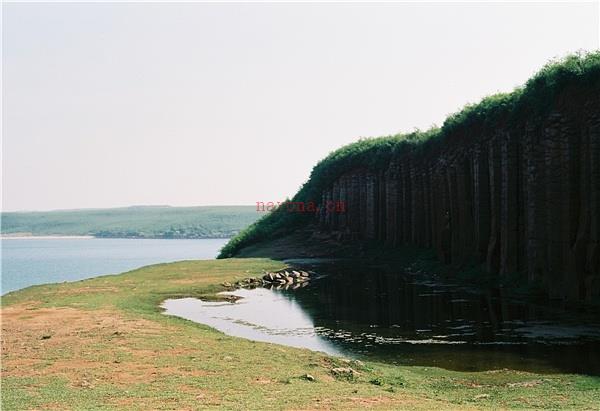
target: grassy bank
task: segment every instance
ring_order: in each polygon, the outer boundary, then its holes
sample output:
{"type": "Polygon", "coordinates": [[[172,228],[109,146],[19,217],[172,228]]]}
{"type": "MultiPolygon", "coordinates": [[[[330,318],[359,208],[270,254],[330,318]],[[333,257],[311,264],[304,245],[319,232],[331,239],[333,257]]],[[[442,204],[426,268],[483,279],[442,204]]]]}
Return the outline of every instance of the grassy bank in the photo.
{"type": "Polygon", "coordinates": [[[354,379],[336,378],[330,370],[338,366],[348,366],[341,359],[305,350],[249,341],[228,336],[205,326],[161,314],[159,304],[166,298],[181,296],[214,297],[215,292],[222,290],[221,282],[230,282],[282,267],[283,263],[266,259],[231,259],[212,261],[191,261],[151,266],[120,275],[101,277],[77,282],[33,287],[4,296],[2,302],[3,339],[2,352],[2,410],[40,409],[192,409],[205,408],[256,409],[349,409],[370,407],[384,409],[399,408],[424,409],[481,408],[534,408],[593,409],[600,403],[600,378],[560,374],[541,375],[510,370],[482,372],[457,372],[428,367],[395,366],[378,363],[352,364],[359,373],[354,379]],[[306,374],[314,376],[315,382],[301,378],[306,374]]]}

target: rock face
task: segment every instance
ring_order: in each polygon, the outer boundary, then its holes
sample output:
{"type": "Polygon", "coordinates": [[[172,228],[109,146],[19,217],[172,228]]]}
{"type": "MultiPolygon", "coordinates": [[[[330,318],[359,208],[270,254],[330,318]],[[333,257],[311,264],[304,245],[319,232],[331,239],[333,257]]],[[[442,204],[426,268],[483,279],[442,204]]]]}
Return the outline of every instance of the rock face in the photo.
{"type": "Polygon", "coordinates": [[[317,218],[322,230],[333,232],[348,240],[374,240],[392,246],[412,245],[434,248],[441,262],[458,265],[474,262],[482,264],[488,272],[500,276],[522,276],[523,281],[538,284],[553,298],[591,300],[600,296],[600,94],[567,88],[554,98],[552,111],[540,116],[526,115],[520,120],[495,127],[467,127],[457,130],[444,141],[425,150],[413,149],[395,157],[380,171],[362,168],[348,170],[322,192],[321,205],[317,218]],[[345,203],[345,212],[326,212],[322,205],[332,201],[345,203]]]}

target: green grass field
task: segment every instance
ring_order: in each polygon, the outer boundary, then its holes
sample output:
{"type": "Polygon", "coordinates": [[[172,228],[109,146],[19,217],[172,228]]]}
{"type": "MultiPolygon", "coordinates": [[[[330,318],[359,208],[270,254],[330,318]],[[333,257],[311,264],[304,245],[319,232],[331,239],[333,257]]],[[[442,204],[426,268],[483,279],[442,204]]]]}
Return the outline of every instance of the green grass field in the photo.
{"type": "Polygon", "coordinates": [[[259,216],[255,206],[214,206],[194,207],[138,206],[122,208],[69,210],[42,212],[12,212],[2,213],[2,231],[4,235],[16,233],[34,235],[94,235],[100,237],[171,238],[227,238],[233,236],[256,220],[259,216]]]}
{"type": "Polygon", "coordinates": [[[229,337],[211,328],[161,313],[159,305],[166,298],[189,296],[211,298],[224,288],[219,284],[259,275],[261,271],[281,268],[283,263],[266,259],[225,259],[154,265],[116,276],[107,276],[70,283],[35,286],[2,297],[2,410],[53,409],[95,410],[100,409],[273,409],[472,409],[597,409],[600,402],[600,377],[563,374],[537,374],[505,369],[482,372],[458,372],[429,367],[396,366],[373,362],[357,363],[311,351],[229,337]],[[353,368],[359,373],[350,379],[335,377],[331,369],[340,366],[353,368]],[[315,382],[302,378],[307,374],[314,376],[315,382]]]}

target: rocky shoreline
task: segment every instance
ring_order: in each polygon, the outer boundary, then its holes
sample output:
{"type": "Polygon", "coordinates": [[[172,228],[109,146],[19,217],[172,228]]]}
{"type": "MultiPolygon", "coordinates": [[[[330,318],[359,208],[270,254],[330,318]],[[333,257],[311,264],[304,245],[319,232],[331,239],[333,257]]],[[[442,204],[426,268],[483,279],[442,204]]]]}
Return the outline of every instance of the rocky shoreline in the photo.
{"type": "Polygon", "coordinates": [[[227,289],[232,290],[241,288],[250,289],[260,287],[280,289],[286,290],[289,289],[296,289],[307,286],[312,278],[316,276],[316,272],[287,268],[276,271],[270,272],[265,271],[262,277],[253,277],[240,280],[234,283],[225,282],[221,284],[227,289]]]}

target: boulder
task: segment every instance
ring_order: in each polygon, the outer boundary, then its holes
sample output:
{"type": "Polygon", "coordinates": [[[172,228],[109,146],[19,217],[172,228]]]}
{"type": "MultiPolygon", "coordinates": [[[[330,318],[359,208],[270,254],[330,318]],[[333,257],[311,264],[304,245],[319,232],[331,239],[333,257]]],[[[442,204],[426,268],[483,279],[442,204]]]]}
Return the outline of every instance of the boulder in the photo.
{"type": "Polygon", "coordinates": [[[339,379],[343,379],[352,380],[359,375],[360,375],[360,373],[350,367],[339,367],[331,369],[331,372],[333,376],[339,379]]]}
{"type": "Polygon", "coordinates": [[[315,381],[315,377],[309,374],[303,374],[305,375],[301,376],[302,379],[313,382],[315,381]]]}

